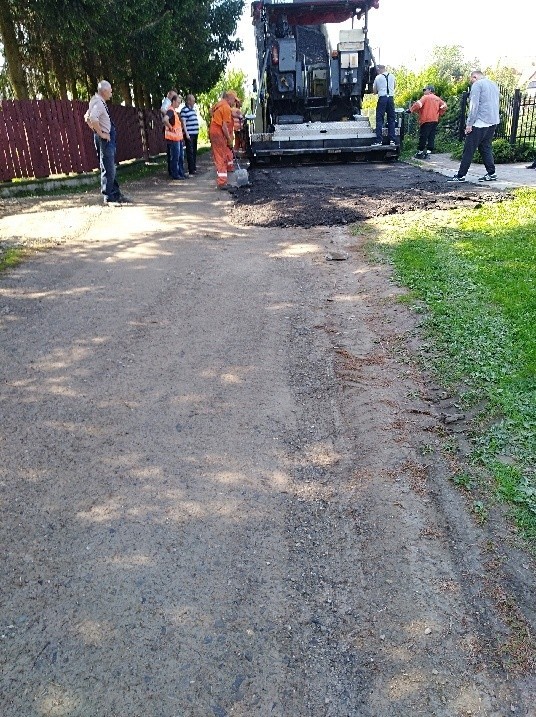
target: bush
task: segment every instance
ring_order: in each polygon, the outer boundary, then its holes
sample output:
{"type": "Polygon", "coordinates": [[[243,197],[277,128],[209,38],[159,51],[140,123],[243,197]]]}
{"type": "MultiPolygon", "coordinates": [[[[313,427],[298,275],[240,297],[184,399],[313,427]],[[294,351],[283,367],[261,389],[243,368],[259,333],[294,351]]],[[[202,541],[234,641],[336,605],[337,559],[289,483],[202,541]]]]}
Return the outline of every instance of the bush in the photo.
{"type": "MultiPolygon", "coordinates": [[[[529,143],[523,143],[512,145],[505,139],[495,139],[492,143],[492,147],[495,163],[499,164],[519,162],[532,161],[536,154],[535,149],[529,143]]],[[[453,150],[451,155],[453,159],[460,160],[463,152],[463,144],[461,144],[453,150]]],[[[477,151],[474,156],[473,162],[483,164],[482,159],[479,151],[477,151]]]]}

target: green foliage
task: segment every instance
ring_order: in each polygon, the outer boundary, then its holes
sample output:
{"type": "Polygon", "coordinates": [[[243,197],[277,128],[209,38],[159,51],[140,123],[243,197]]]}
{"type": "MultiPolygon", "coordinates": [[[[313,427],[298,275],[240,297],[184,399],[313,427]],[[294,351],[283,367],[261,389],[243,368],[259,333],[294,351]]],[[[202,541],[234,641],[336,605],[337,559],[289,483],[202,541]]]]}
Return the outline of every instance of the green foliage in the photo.
{"type": "Polygon", "coordinates": [[[202,118],[207,126],[210,124],[211,109],[221,97],[226,90],[234,90],[239,98],[243,101],[245,97],[245,84],[247,79],[247,75],[243,70],[231,69],[226,73],[221,75],[217,81],[208,91],[200,93],[197,97],[197,105],[202,118]]]}
{"type": "Polygon", "coordinates": [[[455,85],[465,82],[467,85],[467,78],[472,70],[478,65],[478,61],[468,62],[463,55],[463,48],[460,46],[435,46],[433,50],[433,57],[432,66],[443,81],[449,85],[455,85]]]}
{"type": "MultiPolygon", "coordinates": [[[[433,372],[440,383],[458,390],[463,386],[463,403],[468,407],[480,404],[485,406],[473,423],[474,447],[472,461],[495,479],[498,495],[511,504],[521,531],[527,536],[536,537],[536,483],[534,473],[536,454],[536,334],[536,284],[534,276],[536,261],[536,190],[516,190],[509,199],[476,209],[437,213],[423,221],[421,216],[376,220],[380,231],[379,245],[395,266],[396,276],[426,308],[423,330],[434,348],[420,357],[424,367],[433,372]]],[[[486,519],[487,513],[484,503],[475,503],[472,508],[479,519],[486,519]]],[[[464,488],[469,486],[470,478],[462,474],[452,479],[464,488]]]]}
{"type": "Polygon", "coordinates": [[[230,53],[240,49],[240,42],[233,38],[244,4],[244,0],[182,0],[176,3],[165,0],[132,0],[127,3],[112,3],[95,0],[5,0],[13,19],[25,79],[30,97],[87,97],[94,93],[98,79],[107,78],[115,87],[114,97],[129,104],[159,106],[162,97],[173,85],[183,92],[192,91],[195,95],[213,86],[223,71],[230,53]]]}
{"type": "Polygon", "coordinates": [[[24,250],[16,248],[15,249],[9,248],[2,251],[0,248],[0,271],[17,266],[22,260],[24,256],[24,250]]]}
{"type": "Polygon", "coordinates": [[[487,68],[485,71],[486,76],[497,83],[507,91],[512,92],[519,86],[519,80],[521,76],[520,72],[514,68],[503,66],[498,64],[493,68],[487,68]]]}
{"type": "MultiPolygon", "coordinates": [[[[531,144],[525,143],[520,143],[512,145],[505,139],[499,138],[492,141],[492,146],[495,163],[500,164],[518,162],[532,161],[534,157],[535,151],[531,144]]],[[[461,159],[463,151],[463,143],[459,142],[452,150],[452,159],[461,159]]],[[[482,164],[483,160],[479,151],[474,154],[473,162],[482,164]]]]}

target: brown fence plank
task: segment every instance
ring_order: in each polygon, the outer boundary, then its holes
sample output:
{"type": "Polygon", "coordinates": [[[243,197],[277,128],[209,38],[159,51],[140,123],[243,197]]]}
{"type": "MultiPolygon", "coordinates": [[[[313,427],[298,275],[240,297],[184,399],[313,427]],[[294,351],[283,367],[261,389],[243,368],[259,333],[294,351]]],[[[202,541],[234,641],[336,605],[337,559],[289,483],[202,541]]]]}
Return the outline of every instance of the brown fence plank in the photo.
{"type": "Polygon", "coordinates": [[[41,106],[41,115],[44,145],[43,146],[43,151],[46,155],[48,164],[49,175],[56,174],[56,159],[54,155],[54,148],[55,140],[52,121],[52,111],[50,107],[50,100],[43,100],[43,104],[41,106]]]}
{"type": "Polygon", "coordinates": [[[86,139],[86,134],[92,134],[89,128],[84,121],[83,117],[88,107],[88,103],[84,103],[75,99],[71,104],[73,121],[76,128],[76,137],[78,148],[78,152],[79,162],[77,171],[82,172],[89,171],[94,168],[94,153],[92,156],[93,163],[90,162],[88,155],[86,139]]]}
{"type": "Polygon", "coordinates": [[[57,125],[57,131],[56,140],[58,152],[58,164],[56,168],[57,173],[62,174],[68,174],[71,170],[71,163],[67,143],[67,139],[65,129],[65,116],[62,110],[63,101],[52,100],[52,109],[57,125]]]}
{"type": "Polygon", "coordinates": [[[23,122],[24,122],[22,114],[21,101],[12,101],[13,112],[12,129],[13,134],[14,150],[16,154],[16,165],[18,168],[18,172],[17,176],[21,178],[34,176],[30,161],[28,161],[28,150],[26,132],[23,122]]]}
{"type": "Polygon", "coordinates": [[[48,101],[44,100],[37,102],[38,109],[41,143],[40,149],[44,166],[43,176],[50,176],[53,172],[53,166],[51,161],[50,144],[50,123],[47,108],[48,101]]]}
{"type": "Polygon", "coordinates": [[[6,101],[0,101],[0,181],[6,181],[11,180],[14,175],[14,169],[10,145],[10,116],[6,101]]]}
{"type": "Polygon", "coordinates": [[[81,156],[79,130],[77,126],[76,117],[78,112],[78,108],[73,100],[65,103],[65,112],[67,131],[67,141],[69,149],[71,161],[72,171],[76,173],[83,171],[83,166],[81,156]]]}
{"type": "Polygon", "coordinates": [[[33,169],[33,175],[36,177],[45,177],[49,175],[48,159],[44,156],[43,149],[43,131],[39,103],[38,101],[34,100],[23,103],[21,103],[28,141],[28,147],[33,169]]]}
{"type": "Polygon", "coordinates": [[[152,156],[162,153],[166,151],[166,146],[165,142],[161,115],[159,110],[143,109],[146,130],[149,155],[152,156]]]}
{"type": "Polygon", "coordinates": [[[33,101],[33,108],[35,123],[36,147],[35,151],[38,156],[34,161],[34,164],[39,177],[45,177],[49,176],[50,172],[48,157],[46,150],[44,126],[44,121],[42,109],[42,102],[38,101],[33,101]]]}
{"type": "Polygon", "coordinates": [[[20,128],[20,141],[19,150],[21,154],[21,165],[25,176],[36,177],[32,159],[32,137],[35,136],[32,120],[32,109],[29,100],[22,100],[15,105],[17,123],[17,127],[20,128]]]}

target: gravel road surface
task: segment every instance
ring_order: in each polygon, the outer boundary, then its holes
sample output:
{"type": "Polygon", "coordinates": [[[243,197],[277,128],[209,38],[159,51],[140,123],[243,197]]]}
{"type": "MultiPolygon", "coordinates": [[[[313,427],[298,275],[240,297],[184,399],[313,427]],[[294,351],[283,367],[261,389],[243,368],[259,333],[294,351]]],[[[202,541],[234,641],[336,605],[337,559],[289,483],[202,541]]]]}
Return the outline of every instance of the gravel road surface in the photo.
{"type": "Polygon", "coordinates": [[[207,162],[203,174],[187,182],[171,183],[159,177],[131,184],[134,205],[102,208],[95,193],[64,198],[4,201],[0,219],[0,242],[49,246],[0,277],[1,440],[0,457],[2,575],[0,587],[1,717],[453,717],[535,717],[532,654],[521,654],[514,641],[535,623],[533,562],[505,526],[499,535],[473,521],[462,496],[448,480],[450,465],[442,451],[437,406],[448,399],[405,359],[419,347],[414,318],[400,302],[388,268],[366,262],[360,237],[351,236],[343,224],[404,203],[404,194],[433,207],[498,199],[475,188],[449,190],[422,171],[402,164],[266,170],[252,172],[253,186],[233,198],[215,190],[207,162]],[[349,256],[346,261],[326,261],[332,253],[349,256]]]}

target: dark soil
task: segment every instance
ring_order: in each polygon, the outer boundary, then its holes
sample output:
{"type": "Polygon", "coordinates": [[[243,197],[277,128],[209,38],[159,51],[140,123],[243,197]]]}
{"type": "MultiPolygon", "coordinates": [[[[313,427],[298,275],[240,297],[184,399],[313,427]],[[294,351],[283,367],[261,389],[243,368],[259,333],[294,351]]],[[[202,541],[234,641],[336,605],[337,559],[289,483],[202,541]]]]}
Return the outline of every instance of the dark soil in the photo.
{"type": "Polygon", "coordinates": [[[236,194],[233,220],[240,224],[273,227],[302,227],[343,225],[379,216],[426,209],[451,209],[457,206],[477,205],[487,202],[502,201],[505,193],[471,184],[449,184],[444,176],[400,162],[376,163],[355,163],[253,168],[249,170],[251,186],[242,189],[236,194]]]}

